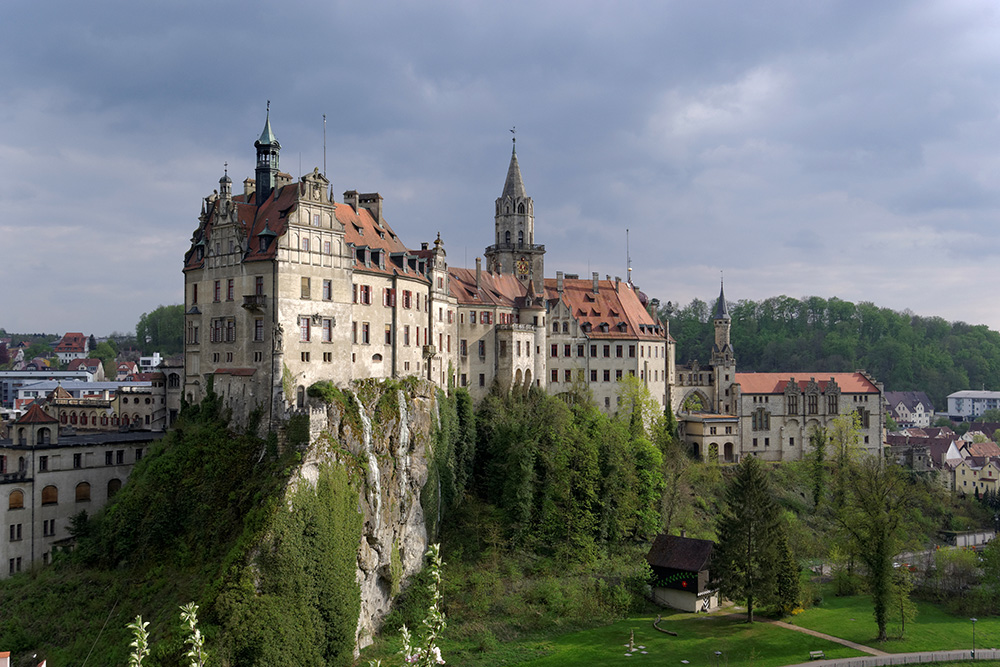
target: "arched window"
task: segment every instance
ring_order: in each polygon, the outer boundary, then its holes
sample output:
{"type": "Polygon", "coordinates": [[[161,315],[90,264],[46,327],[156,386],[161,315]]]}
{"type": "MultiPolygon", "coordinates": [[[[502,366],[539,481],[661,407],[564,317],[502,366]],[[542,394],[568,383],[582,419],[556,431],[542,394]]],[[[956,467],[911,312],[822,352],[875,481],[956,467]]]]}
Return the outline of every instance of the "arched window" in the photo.
{"type": "Polygon", "coordinates": [[[48,427],[44,427],[39,429],[38,434],[38,444],[50,444],[51,438],[50,431],[48,427]]]}
{"type": "Polygon", "coordinates": [[[70,416],[69,420],[71,425],[76,425],[78,420],[75,411],[70,414],[70,416]]]}
{"type": "Polygon", "coordinates": [[[505,238],[504,243],[509,244],[510,244],[511,240],[511,238],[510,231],[506,231],[505,234],[505,238]]]}
{"type": "Polygon", "coordinates": [[[106,427],[109,423],[109,419],[107,414],[103,414],[101,417],[101,425],[106,427]]]}
{"type": "Polygon", "coordinates": [[[303,408],[305,401],[305,390],[303,386],[299,386],[297,390],[297,397],[296,402],[298,408],[303,408]]]}
{"type": "Polygon", "coordinates": [[[80,417],[80,423],[82,426],[86,426],[88,424],[88,420],[87,416],[84,412],[80,417]]]}
{"type": "Polygon", "coordinates": [[[121,480],[114,478],[108,481],[107,488],[107,495],[109,499],[115,496],[121,488],[122,484],[121,480]]]}
{"type": "Polygon", "coordinates": [[[151,398],[147,397],[146,399],[145,397],[145,404],[151,404],[151,398]]]}
{"type": "Polygon", "coordinates": [[[26,471],[26,462],[23,456],[21,456],[18,460],[18,468],[19,472],[23,472],[26,471]]]}
{"type": "Polygon", "coordinates": [[[53,485],[50,485],[43,488],[42,493],[42,505],[50,505],[58,503],[58,492],[57,487],[53,485]]]}
{"type": "Polygon", "coordinates": [[[76,502],[89,502],[91,498],[91,488],[89,482],[81,482],[76,487],[76,491],[75,496],[76,502]]]}
{"type": "Polygon", "coordinates": [[[24,497],[22,490],[15,490],[10,493],[8,507],[9,510],[19,509],[23,509],[24,505],[23,499],[24,497]]]}
{"type": "Polygon", "coordinates": [[[524,233],[521,229],[518,233],[518,243],[519,245],[523,245],[524,241],[524,233]]]}
{"type": "Polygon", "coordinates": [[[120,418],[117,414],[113,414],[111,418],[111,424],[114,426],[118,426],[120,422],[120,418]]]}
{"type": "Polygon", "coordinates": [[[520,214],[524,214],[525,212],[525,208],[524,203],[520,203],[518,206],[518,213],[520,214]]]}
{"type": "Polygon", "coordinates": [[[65,413],[61,413],[60,416],[60,423],[64,424],[65,425],[67,423],[68,419],[67,415],[65,413]]]}
{"type": "Polygon", "coordinates": [[[180,378],[178,374],[170,374],[168,381],[168,386],[171,388],[180,388],[180,378]]]}
{"type": "Polygon", "coordinates": [[[127,414],[125,414],[121,416],[121,425],[126,426],[130,425],[129,424],[129,418],[127,414]]]}
{"type": "Polygon", "coordinates": [[[18,434],[18,444],[26,444],[26,430],[24,427],[20,427],[17,432],[18,434]]]}

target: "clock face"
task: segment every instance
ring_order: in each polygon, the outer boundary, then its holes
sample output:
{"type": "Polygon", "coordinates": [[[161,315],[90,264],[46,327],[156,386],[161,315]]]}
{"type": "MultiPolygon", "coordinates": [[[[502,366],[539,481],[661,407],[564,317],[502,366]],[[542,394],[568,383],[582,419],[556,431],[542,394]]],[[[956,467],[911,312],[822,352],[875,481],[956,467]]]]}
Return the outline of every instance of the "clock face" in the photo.
{"type": "Polygon", "coordinates": [[[529,269],[529,265],[528,261],[525,257],[521,257],[517,262],[516,266],[518,274],[525,276],[528,274],[529,269]]]}

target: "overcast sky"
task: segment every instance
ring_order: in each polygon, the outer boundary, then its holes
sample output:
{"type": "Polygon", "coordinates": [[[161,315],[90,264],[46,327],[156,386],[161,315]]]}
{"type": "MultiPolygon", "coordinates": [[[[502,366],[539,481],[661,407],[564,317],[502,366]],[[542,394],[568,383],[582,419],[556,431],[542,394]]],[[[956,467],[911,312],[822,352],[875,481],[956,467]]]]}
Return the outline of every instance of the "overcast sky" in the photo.
{"type": "Polygon", "coordinates": [[[17,332],[131,331],[142,312],[182,301],[182,262],[204,197],[213,192],[227,162],[236,187],[252,173],[267,100],[284,170],[297,176],[323,165],[323,114],[327,114],[327,172],[337,194],[349,189],[383,194],[385,217],[411,248],[441,235],[452,266],[471,266],[493,238],[493,214],[509,161],[513,125],[525,187],[535,203],[536,242],[546,244],[546,271],[626,276],[626,229],[630,230],[633,279],[649,295],[682,304],[715,298],[723,270],[729,299],[830,296],[1000,328],[995,286],[1000,279],[1000,8],[994,0],[922,2],[727,1],[569,2],[267,2],[8,0],[0,27],[0,326],[17,332]]]}

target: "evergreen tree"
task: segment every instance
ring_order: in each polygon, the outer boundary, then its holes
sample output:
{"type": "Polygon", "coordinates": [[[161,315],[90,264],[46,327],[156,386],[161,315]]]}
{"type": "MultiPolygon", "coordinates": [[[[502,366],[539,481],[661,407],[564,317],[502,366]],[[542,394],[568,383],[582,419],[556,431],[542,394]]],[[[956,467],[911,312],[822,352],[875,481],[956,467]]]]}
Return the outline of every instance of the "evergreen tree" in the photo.
{"type": "Polygon", "coordinates": [[[742,459],[726,489],[726,510],[718,521],[717,530],[719,541],[713,560],[713,574],[723,595],[731,599],[745,599],[747,603],[747,618],[752,624],[755,605],[767,605],[775,599],[777,550],[779,527],[779,510],[765,471],[756,457],[750,455],[742,459]]]}
{"type": "Polygon", "coordinates": [[[801,599],[799,567],[791,550],[787,537],[786,529],[782,526],[780,530],[777,545],[778,559],[776,575],[776,593],[778,610],[784,615],[790,614],[800,605],[801,599]]]}

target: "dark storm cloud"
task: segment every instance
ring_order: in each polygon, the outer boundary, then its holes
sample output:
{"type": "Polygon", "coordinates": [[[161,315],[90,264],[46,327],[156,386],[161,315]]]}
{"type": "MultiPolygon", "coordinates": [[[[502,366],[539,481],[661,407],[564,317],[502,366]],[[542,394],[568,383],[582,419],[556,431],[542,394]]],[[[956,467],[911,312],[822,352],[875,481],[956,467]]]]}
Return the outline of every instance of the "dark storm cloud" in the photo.
{"type": "Polygon", "coordinates": [[[327,169],[335,189],[378,190],[392,224],[412,247],[441,231],[453,265],[469,265],[492,239],[492,210],[506,171],[512,125],[518,128],[518,153],[529,194],[534,198],[538,241],[547,244],[547,271],[625,275],[627,228],[635,278],[646,292],[663,300],[711,299],[724,268],[730,297],[761,298],[777,294],[837,296],[998,326],[1000,319],[963,279],[969,270],[964,249],[991,251],[998,210],[1000,19],[991,2],[809,2],[441,3],[257,2],[63,2],[11,4],[0,27],[0,80],[4,85],[0,160],[11,167],[0,182],[4,255],[0,277],[21,295],[0,321],[7,329],[106,331],[131,328],[142,311],[181,300],[180,264],[203,198],[216,187],[226,161],[236,183],[253,174],[253,147],[269,98],[284,169],[296,175],[323,164],[322,115],[327,114],[327,169]]]}

